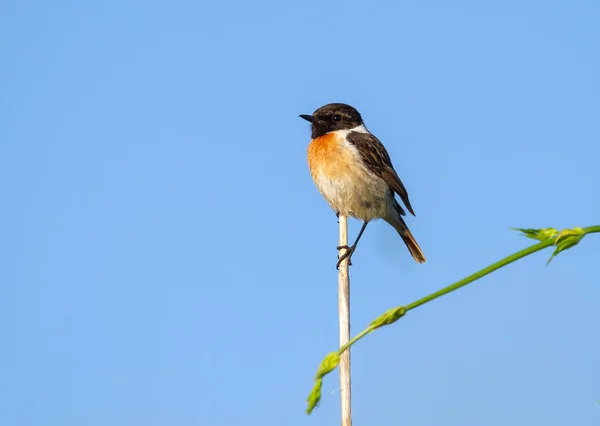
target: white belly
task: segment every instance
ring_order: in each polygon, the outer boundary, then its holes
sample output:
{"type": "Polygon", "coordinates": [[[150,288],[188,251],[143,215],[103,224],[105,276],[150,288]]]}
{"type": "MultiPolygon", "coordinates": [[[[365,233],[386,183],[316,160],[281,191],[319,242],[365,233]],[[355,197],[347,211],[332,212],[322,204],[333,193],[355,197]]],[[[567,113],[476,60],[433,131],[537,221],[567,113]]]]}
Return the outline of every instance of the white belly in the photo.
{"type": "Polygon", "coordinates": [[[339,174],[334,177],[328,176],[324,173],[316,172],[315,183],[320,192],[336,213],[357,218],[366,221],[387,216],[386,212],[392,207],[393,199],[390,194],[390,189],[382,179],[370,173],[362,165],[348,170],[346,174],[339,174]]]}

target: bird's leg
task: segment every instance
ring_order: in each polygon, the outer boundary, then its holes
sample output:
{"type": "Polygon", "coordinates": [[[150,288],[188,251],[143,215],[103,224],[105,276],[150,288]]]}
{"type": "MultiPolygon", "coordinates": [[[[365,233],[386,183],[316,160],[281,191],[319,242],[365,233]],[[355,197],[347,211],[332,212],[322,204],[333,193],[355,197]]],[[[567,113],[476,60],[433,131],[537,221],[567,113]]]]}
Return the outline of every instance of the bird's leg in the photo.
{"type": "Polygon", "coordinates": [[[345,245],[337,247],[338,251],[344,249],[345,251],[339,258],[338,263],[337,261],[336,267],[338,270],[341,263],[344,259],[348,258],[348,265],[352,265],[350,258],[355,250],[358,243],[362,235],[365,230],[368,222],[364,221],[362,226],[355,241],[353,245],[349,247],[349,246],[345,245]]]}

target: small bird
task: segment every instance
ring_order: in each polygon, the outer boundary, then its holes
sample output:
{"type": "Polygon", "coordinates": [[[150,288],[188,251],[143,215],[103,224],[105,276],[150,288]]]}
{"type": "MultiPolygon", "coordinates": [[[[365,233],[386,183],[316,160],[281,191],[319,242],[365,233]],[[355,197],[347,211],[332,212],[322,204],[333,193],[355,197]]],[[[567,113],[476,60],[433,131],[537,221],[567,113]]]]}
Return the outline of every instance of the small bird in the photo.
{"type": "Polygon", "coordinates": [[[338,259],[337,268],[345,258],[349,260],[368,223],[374,219],[381,218],[394,227],[403,240],[414,259],[420,264],[426,261],[424,254],[402,218],[406,213],[395,198],[395,192],[399,195],[409,212],[415,215],[404,186],[393,167],[388,153],[382,143],[367,130],[360,114],[354,107],[341,103],[332,103],[320,107],[311,115],[301,114],[300,117],[310,122],[312,130],[312,139],[308,148],[308,162],[312,178],[319,191],[339,217],[339,215],[354,217],[363,221],[362,227],[352,247],[338,245],[337,250],[346,249],[344,254],[338,259]]]}

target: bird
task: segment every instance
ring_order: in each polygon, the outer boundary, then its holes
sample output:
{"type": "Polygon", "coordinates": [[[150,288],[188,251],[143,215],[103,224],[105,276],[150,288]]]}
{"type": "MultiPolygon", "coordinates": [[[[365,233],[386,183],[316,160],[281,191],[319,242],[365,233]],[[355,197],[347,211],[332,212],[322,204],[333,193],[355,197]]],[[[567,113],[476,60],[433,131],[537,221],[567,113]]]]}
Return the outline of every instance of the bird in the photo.
{"type": "Polygon", "coordinates": [[[338,250],[346,249],[336,264],[337,269],[346,257],[349,261],[370,220],[383,219],[396,230],[417,263],[424,263],[427,259],[404,220],[405,210],[395,198],[395,193],[399,196],[409,212],[415,216],[407,191],[394,168],[389,155],[383,144],[367,129],[360,113],[352,106],[342,103],[330,103],[319,108],[311,114],[302,114],[298,116],[311,123],[311,140],[306,153],[311,176],[318,190],[338,216],[352,217],[361,220],[363,224],[353,245],[337,246],[338,250]]]}

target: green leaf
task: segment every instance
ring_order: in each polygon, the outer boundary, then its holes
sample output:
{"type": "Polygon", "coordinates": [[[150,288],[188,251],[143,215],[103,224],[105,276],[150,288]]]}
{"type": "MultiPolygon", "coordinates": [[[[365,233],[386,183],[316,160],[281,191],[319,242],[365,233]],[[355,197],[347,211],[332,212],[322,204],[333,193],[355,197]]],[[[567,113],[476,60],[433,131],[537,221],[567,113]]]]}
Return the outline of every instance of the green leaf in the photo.
{"type": "Polygon", "coordinates": [[[336,352],[332,352],[325,356],[320,365],[316,374],[315,380],[321,379],[327,374],[333,370],[339,365],[340,359],[340,355],[336,352]]]}
{"type": "Polygon", "coordinates": [[[319,404],[321,397],[322,379],[317,379],[311,391],[307,400],[308,405],[306,413],[310,415],[314,408],[319,404]]]}
{"type": "Polygon", "coordinates": [[[400,318],[405,315],[407,309],[403,306],[398,307],[389,310],[373,321],[369,326],[374,329],[377,328],[394,323],[400,318]]]}
{"type": "Polygon", "coordinates": [[[543,228],[539,229],[523,228],[511,228],[515,230],[522,232],[526,237],[539,240],[540,241],[544,241],[554,236],[559,232],[554,228],[543,228]]]}
{"type": "Polygon", "coordinates": [[[578,244],[585,235],[585,231],[581,228],[574,228],[572,229],[563,229],[557,236],[555,242],[556,246],[555,250],[549,259],[547,263],[548,264],[561,252],[570,248],[578,244]]]}
{"type": "Polygon", "coordinates": [[[557,245],[555,250],[548,261],[547,264],[549,264],[553,259],[555,257],[561,252],[570,248],[578,244],[582,237],[569,237],[564,239],[557,245]]]}

